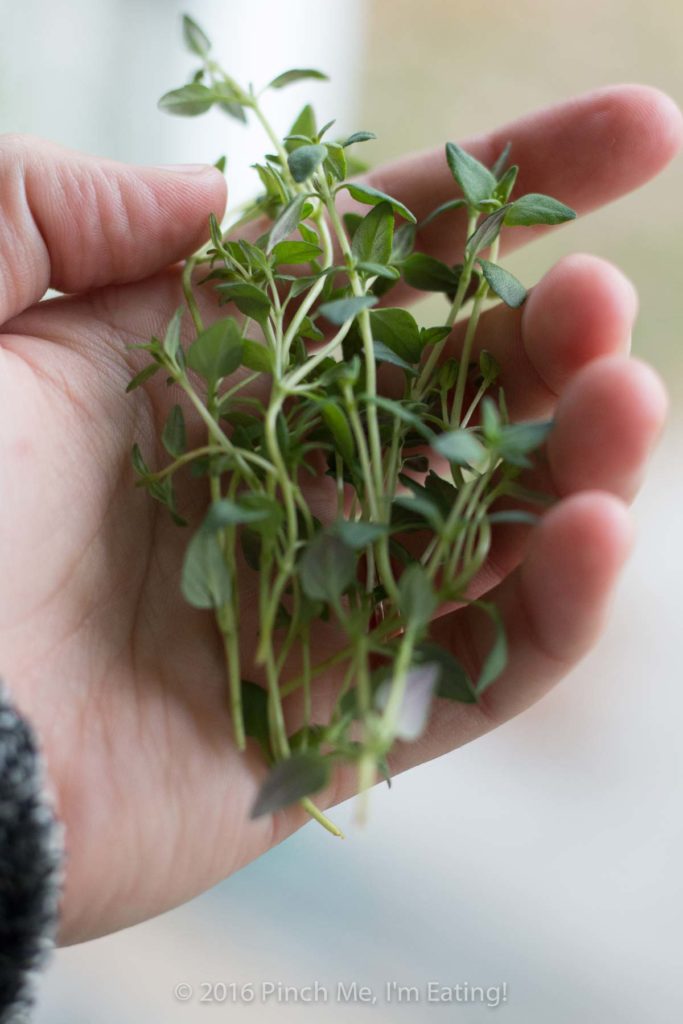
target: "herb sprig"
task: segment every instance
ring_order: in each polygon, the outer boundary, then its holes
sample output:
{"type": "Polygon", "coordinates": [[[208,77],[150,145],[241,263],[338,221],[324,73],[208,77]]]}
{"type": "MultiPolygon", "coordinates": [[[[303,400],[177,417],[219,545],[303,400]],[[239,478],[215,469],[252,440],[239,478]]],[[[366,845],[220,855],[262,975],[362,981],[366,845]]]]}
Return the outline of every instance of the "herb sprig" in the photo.
{"type": "Polygon", "coordinates": [[[335,763],[356,764],[361,794],[382,774],[389,781],[387,758],[396,740],[413,741],[423,732],[435,697],[474,703],[503,670],[507,654],[504,627],[493,603],[468,597],[473,579],[486,562],[496,522],[535,520],[527,505],[548,500],[524,487],[520,479],[553,423],[510,423],[496,360],[484,349],[472,363],[476,331],[484,304],[494,296],[516,309],[527,298],[524,286],[498,262],[500,232],[508,225],[560,224],[576,214],[554,198],[533,193],[511,199],[517,175],[507,146],[490,169],[452,142],[444,150],[454,182],[454,197],[434,210],[419,226],[462,206],[469,226],[461,262],[452,266],[416,249],[417,219],[403,203],[353,177],[361,166],[351,153],[376,136],[365,130],[331,141],[332,122],[318,129],[312,107],[306,104],[284,139],[275,132],[262,107],[263,94],[299,81],[327,77],[314,69],[294,69],[277,76],[259,92],[239,85],[214,59],[208,36],[191,18],[183,18],[184,43],[202,62],[189,83],[162,96],[159,106],[173,115],[196,116],[216,107],[243,123],[253,115],[265,131],[273,150],[255,167],[262,189],[227,228],[210,218],[210,242],[186,262],[182,276],[185,305],[175,312],[164,335],[141,346],[151,360],[128,385],[132,391],[160,370],[179,387],[207,429],[204,444],[188,449],[183,406],[173,405],[160,436],[170,461],[153,471],[136,444],[132,457],[137,479],[180,525],[187,525],[175,498],[175,477],[187,470],[208,480],[208,510],[186,546],[180,587],[189,605],[212,611],[223,642],[235,743],[242,751],[251,736],[270,768],[251,815],[271,813],[298,801],[333,834],[341,834],[310,798],[329,783],[335,763]],[[430,621],[440,606],[450,602],[471,603],[492,621],[493,641],[477,677],[430,637],[430,621]],[[444,293],[449,304],[440,323],[421,327],[407,309],[389,304],[391,290],[401,279],[416,290],[444,293]],[[236,578],[240,555],[258,576],[258,635],[254,644],[240,644],[241,597],[236,578]],[[317,473],[321,457],[337,494],[334,520],[320,522],[307,501],[305,476],[317,473]],[[335,666],[343,669],[343,681],[327,722],[314,719],[312,692],[318,679],[335,666]],[[311,636],[320,620],[337,623],[345,641],[335,654],[316,664],[311,636]],[[195,293],[209,285],[230,313],[206,325],[195,293]],[[288,733],[283,705],[294,691],[302,692],[303,723],[288,733]],[[460,359],[445,356],[453,325],[468,310],[460,359]],[[401,397],[389,398],[377,386],[383,363],[400,379],[401,397]],[[186,348],[181,343],[181,325],[188,311],[195,337],[186,348]],[[288,656],[296,649],[302,668],[296,677],[287,674],[288,656]],[[258,237],[243,237],[251,222],[268,225],[258,237]],[[358,203],[359,212],[340,213],[340,199],[358,203]],[[249,679],[257,667],[265,674],[266,689],[249,679]]]}

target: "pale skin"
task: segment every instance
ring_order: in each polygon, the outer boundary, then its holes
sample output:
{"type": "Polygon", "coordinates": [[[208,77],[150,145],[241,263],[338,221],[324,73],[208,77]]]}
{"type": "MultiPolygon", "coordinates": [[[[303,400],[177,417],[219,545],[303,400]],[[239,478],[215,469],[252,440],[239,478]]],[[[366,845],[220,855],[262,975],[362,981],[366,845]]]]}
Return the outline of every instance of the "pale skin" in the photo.
{"type": "MultiPolygon", "coordinates": [[[[205,240],[208,213],[222,214],[226,200],[223,177],[210,168],[182,171],[130,167],[68,151],[34,138],[0,137],[0,487],[4,509],[0,545],[0,669],[18,705],[37,730],[66,839],[67,863],[59,943],[75,943],[146,919],[197,895],[282,840],[309,819],[300,807],[252,821],[248,812],[265,770],[255,748],[241,755],[232,744],[221,649],[210,615],[188,609],[177,586],[186,537],[133,481],[129,454],[134,439],[153,455],[155,437],[176,394],[160,384],[128,396],[123,391],[138,362],[127,346],[161,332],[180,300],[179,261],[205,240]],[[70,296],[37,304],[49,284],[70,296]]],[[[513,417],[556,416],[543,483],[559,500],[533,530],[516,527],[497,537],[491,561],[476,586],[498,604],[506,624],[511,652],[506,670],[478,707],[439,703],[422,740],[396,750],[390,761],[395,773],[460,746],[526,709],[572,669],[599,636],[618,574],[633,542],[627,505],[634,496],[665,417],[666,393],[655,371],[628,354],[636,303],[634,288],[614,266],[587,254],[564,258],[535,286],[521,312],[498,306],[483,317],[478,341],[499,359],[513,417]]],[[[647,87],[625,86],[596,91],[461,144],[488,162],[509,138],[521,169],[519,192],[549,192],[583,214],[643,184],[667,164],[681,144],[681,115],[669,98],[647,87]]],[[[440,149],[381,169],[370,178],[422,216],[454,191],[440,149]]],[[[442,615],[433,625],[434,638],[453,649],[474,671],[485,646],[481,619],[462,609],[442,615]]],[[[464,227],[450,214],[424,234],[420,247],[455,261],[464,227]]],[[[344,771],[316,801],[324,809],[351,795],[356,776],[344,771]]],[[[503,250],[532,238],[530,229],[509,230],[503,250]]],[[[310,499],[324,515],[328,491],[314,484],[310,499]]],[[[244,646],[252,650],[254,614],[246,610],[244,646]]],[[[316,708],[322,708],[336,679],[324,679],[316,708]]],[[[248,610],[255,582],[244,574],[243,598],[248,610]]],[[[315,655],[325,657],[333,640],[325,634],[315,655]]],[[[463,336],[455,327],[453,352],[463,336]]]]}

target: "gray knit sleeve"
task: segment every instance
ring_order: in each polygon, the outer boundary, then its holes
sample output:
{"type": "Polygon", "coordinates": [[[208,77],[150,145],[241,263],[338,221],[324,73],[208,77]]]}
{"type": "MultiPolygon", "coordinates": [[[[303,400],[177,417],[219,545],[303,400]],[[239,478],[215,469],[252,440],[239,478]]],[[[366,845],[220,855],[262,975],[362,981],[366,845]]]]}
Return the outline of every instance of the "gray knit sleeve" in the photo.
{"type": "Polygon", "coordinates": [[[64,858],[63,827],[57,820],[46,785],[46,773],[37,737],[31,725],[12,704],[8,690],[0,679],[0,1024],[24,1024],[30,1020],[36,971],[43,966],[54,943],[58,921],[58,904],[62,882],[62,870],[64,858]]]}

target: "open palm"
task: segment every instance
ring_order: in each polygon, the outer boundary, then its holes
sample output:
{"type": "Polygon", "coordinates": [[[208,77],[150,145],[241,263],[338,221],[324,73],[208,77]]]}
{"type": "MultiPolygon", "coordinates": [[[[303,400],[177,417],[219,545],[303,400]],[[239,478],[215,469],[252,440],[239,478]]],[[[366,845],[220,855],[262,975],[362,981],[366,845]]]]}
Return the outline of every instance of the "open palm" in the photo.
{"type": "MultiPolygon", "coordinates": [[[[21,709],[37,727],[66,834],[68,860],[60,940],[74,942],[150,917],[202,891],[285,837],[307,819],[299,807],[251,822],[247,814],[265,769],[255,749],[240,755],[232,745],[221,648],[211,615],[188,608],[177,585],[185,537],[133,482],[129,450],[136,439],[149,452],[176,394],[156,378],[132,396],[123,391],[137,365],[129,346],[162,331],[180,300],[178,260],[204,241],[209,211],[221,215],[225,201],[222,177],[210,168],[175,171],[129,167],[76,154],[31,138],[0,139],[0,469],[4,521],[0,539],[0,669],[21,709]],[[38,304],[48,284],[72,295],[38,304]]],[[[632,287],[614,267],[590,256],[563,259],[533,290],[522,312],[497,306],[482,318],[481,341],[498,359],[513,418],[555,414],[543,484],[562,498],[532,531],[511,526],[497,536],[491,560],[477,583],[502,610],[510,643],[509,666],[478,706],[439,705],[423,738],[392,755],[391,769],[396,772],[466,742],[531,704],[574,665],[593,642],[631,536],[624,502],[632,497],[664,415],[666,397],[655,373],[626,354],[637,302],[632,287]]],[[[510,139],[523,191],[548,192],[584,212],[640,185],[668,162],[680,143],[681,118],[670,100],[653,90],[630,86],[599,91],[463,144],[486,162],[510,139]]],[[[453,192],[440,152],[407,158],[374,174],[372,180],[422,216],[453,192]]],[[[483,643],[479,624],[463,610],[439,618],[432,635],[475,668],[483,643]]],[[[452,262],[462,241],[452,223],[425,231],[420,247],[452,262]]],[[[349,795],[354,776],[342,773],[317,802],[327,807],[349,795]]],[[[253,645],[256,612],[248,612],[254,581],[244,574],[244,647],[253,645]]],[[[325,512],[325,483],[308,496],[325,512]]],[[[514,246],[533,233],[518,229],[507,234],[514,246]]],[[[319,656],[335,639],[331,632],[320,637],[319,656]]],[[[456,325],[451,351],[462,341],[456,325]]]]}

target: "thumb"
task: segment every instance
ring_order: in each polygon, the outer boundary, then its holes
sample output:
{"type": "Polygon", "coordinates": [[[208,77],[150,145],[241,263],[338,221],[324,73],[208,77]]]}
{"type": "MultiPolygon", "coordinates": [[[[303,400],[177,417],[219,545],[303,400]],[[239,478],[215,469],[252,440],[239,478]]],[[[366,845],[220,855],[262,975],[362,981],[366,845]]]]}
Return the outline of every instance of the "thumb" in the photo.
{"type": "Polygon", "coordinates": [[[226,187],[222,173],[207,164],[171,168],[137,167],[72,151],[44,140],[22,135],[0,135],[0,325],[41,298],[49,286],[64,292],[83,291],[106,284],[137,281],[191,253],[208,237],[208,215],[213,211],[220,220],[226,204],[226,187]]]}

